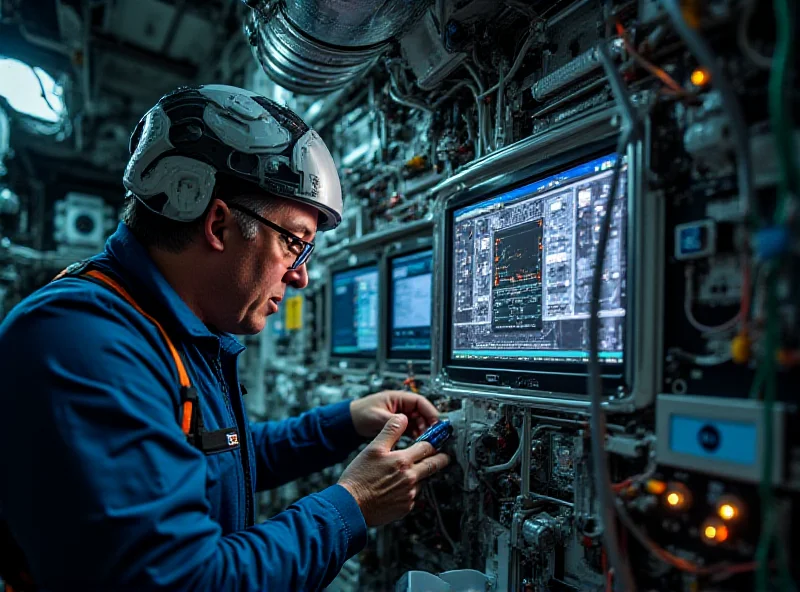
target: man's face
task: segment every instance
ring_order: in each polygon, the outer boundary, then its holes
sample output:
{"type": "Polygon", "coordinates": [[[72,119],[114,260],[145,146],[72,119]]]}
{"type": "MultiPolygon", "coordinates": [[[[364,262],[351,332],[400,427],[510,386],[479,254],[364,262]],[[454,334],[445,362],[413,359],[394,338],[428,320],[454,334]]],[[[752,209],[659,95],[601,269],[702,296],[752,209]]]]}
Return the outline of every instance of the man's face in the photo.
{"type": "MultiPolygon", "coordinates": [[[[257,231],[254,240],[247,240],[237,231],[229,232],[222,255],[219,260],[215,300],[218,318],[216,322],[218,329],[235,334],[256,334],[264,328],[267,316],[277,312],[288,285],[301,290],[308,285],[308,275],[305,264],[294,270],[290,269],[298,256],[291,250],[288,239],[275,230],[257,222],[257,231]]],[[[318,213],[313,207],[286,200],[281,206],[266,213],[265,218],[308,242],[313,241],[316,231],[318,213]]]]}

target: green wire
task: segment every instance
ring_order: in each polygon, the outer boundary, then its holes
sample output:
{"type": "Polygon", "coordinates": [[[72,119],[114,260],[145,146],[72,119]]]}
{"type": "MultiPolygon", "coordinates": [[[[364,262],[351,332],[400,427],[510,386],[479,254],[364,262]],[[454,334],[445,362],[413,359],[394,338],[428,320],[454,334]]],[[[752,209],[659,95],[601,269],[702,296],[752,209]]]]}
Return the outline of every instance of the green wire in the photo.
{"type": "Polygon", "coordinates": [[[775,136],[780,172],[779,191],[775,214],[775,223],[780,224],[785,222],[788,214],[789,193],[800,196],[800,179],[797,168],[793,162],[794,149],[793,138],[794,128],[791,115],[786,99],[787,83],[790,78],[791,58],[794,54],[792,8],[788,0],[773,0],[776,24],[776,44],[769,81],[769,107],[772,130],[775,136]]]}
{"type": "MultiPolygon", "coordinates": [[[[752,395],[757,393],[764,383],[764,449],[762,475],[760,486],[763,525],[756,555],[757,564],[756,587],[759,592],[769,592],[769,551],[775,545],[781,572],[781,590],[793,590],[787,555],[778,536],[772,481],[773,437],[773,409],[777,394],[777,355],[780,342],[777,289],[777,269],[773,267],[767,272],[766,293],[767,321],[763,359],[754,381],[752,395]]],[[[788,221],[790,195],[800,196],[800,178],[793,162],[794,148],[793,136],[794,128],[790,110],[786,100],[787,83],[790,78],[789,70],[794,52],[793,37],[793,9],[788,0],[773,0],[776,25],[776,44],[769,81],[769,108],[771,125],[775,140],[780,170],[777,201],[772,224],[783,225],[788,221]]]]}
{"type": "Polygon", "coordinates": [[[771,548],[775,549],[780,569],[781,583],[780,590],[787,591],[795,589],[792,580],[788,562],[788,558],[777,531],[777,521],[772,484],[772,462],[774,454],[773,425],[773,410],[777,395],[777,356],[780,339],[779,314],[777,290],[778,279],[776,267],[767,271],[766,297],[767,320],[763,358],[753,385],[752,394],[757,395],[759,389],[764,385],[764,450],[761,481],[759,490],[761,498],[763,527],[756,554],[757,565],[756,588],[759,592],[767,592],[769,588],[769,555],[771,548]]]}

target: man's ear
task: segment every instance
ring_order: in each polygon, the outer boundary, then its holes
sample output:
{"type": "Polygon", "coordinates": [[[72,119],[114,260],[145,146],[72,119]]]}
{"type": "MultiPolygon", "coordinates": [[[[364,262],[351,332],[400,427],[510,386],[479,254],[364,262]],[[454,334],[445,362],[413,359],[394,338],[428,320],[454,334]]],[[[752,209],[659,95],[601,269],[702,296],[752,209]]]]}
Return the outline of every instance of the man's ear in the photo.
{"type": "Polygon", "coordinates": [[[212,250],[220,252],[224,251],[226,243],[231,239],[235,223],[231,210],[221,199],[213,199],[204,217],[203,231],[205,240],[212,250]]]}

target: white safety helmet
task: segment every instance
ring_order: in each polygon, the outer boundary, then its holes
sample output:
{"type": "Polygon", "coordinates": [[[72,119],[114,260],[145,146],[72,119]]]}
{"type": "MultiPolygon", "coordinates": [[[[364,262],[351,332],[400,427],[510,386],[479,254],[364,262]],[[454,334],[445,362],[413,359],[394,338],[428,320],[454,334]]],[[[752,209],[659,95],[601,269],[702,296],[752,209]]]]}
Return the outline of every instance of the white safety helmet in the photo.
{"type": "Polygon", "coordinates": [[[201,216],[210,202],[215,187],[230,182],[237,187],[297,201],[314,207],[319,211],[318,231],[334,229],[341,221],[343,203],[339,177],[332,157],[320,136],[306,125],[294,112],[264,97],[240,88],[220,84],[179,89],[165,96],[142,118],[131,137],[130,146],[131,156],[122,181],[126,189],[154,212],[177,221],[192,221],[201,216]]]}

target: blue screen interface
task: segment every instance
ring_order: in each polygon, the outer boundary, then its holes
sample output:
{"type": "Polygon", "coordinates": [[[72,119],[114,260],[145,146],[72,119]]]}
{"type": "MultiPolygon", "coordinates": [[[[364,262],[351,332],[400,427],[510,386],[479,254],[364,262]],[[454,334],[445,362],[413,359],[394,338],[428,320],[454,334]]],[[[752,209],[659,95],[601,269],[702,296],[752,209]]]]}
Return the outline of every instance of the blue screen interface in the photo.
{"type": "Polygon", "coordinates": [[[432,279],[432,249],[421,252],[395,258],[390,262],[392,295],[391,296],[392,308],[390,319],[390,353],[401,353],[405,351],[429,351],[431,347],[432,279]]]}
{"type": "Polygon", "coordinates": [[[379,289],[379,274],[376,266],[370,266],[334,273],[332,280],[332,354],[337,355],[369,355],[376,352],[378,343],[379,289]]]}
{"type": "MultiPolygon", "coordinates": [[[[588,325],[595,254],[602,222],[606,215],[612,175],[617,156],[613,154],[585,162],[562,172],[535,181],[454,211],[452,221],[452,292],[449,296],[452,312],[451,353],[453,360],[498,360],[532,362],[587,363],[589,355],[588,325]]],[[[600,360],[606,364],[623,364],[626,307],[627,303],[626,162],[620,163],[620,177],[613,209],[600,293],[600,360]]]]}

